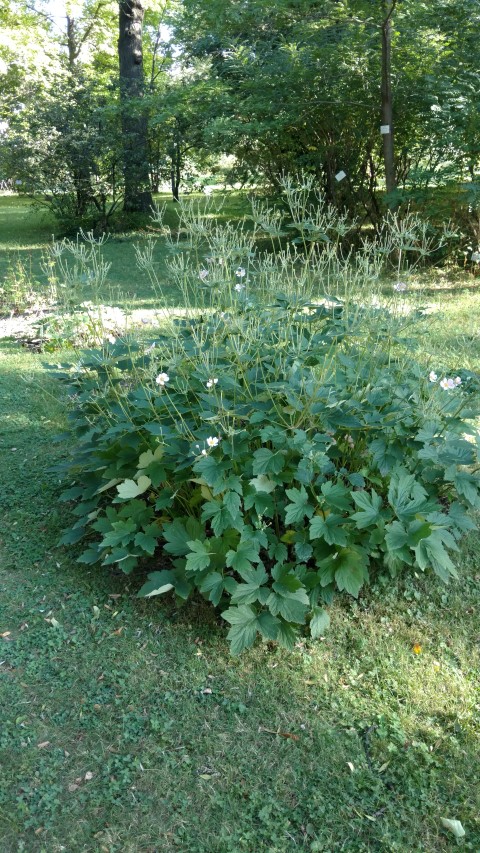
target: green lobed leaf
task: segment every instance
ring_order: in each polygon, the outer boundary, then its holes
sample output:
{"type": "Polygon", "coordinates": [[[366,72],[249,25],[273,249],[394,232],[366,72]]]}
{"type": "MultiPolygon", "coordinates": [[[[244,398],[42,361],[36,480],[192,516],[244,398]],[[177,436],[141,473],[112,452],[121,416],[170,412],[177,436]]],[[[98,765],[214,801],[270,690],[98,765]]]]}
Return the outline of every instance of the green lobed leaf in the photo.
{"type": "Polygon", "coordinates": [[[298,489],[294,488],[290,489],[286,489],[286,494],[291,503],[286,506],[285,513],[285,523],[290,524],[301,523],[305,517],[309,518],[313,515],[314,507],[309,502],[308,495],[303,485],[298,489]]]}
{"type": "Polygon", "coordinates": [[[352,491],[351,495],[355,503],[359,507],[359,511],[350,516],[355,521],[358,529],[364,529],[378,522],[380,518],[380,513],[383,502],[381,497],[372,488],[370,495],[365,491],[352,491]]]}
{"type": "Polygon", "coordinates": [[[246,649],[251,647],[255,641],[259,626],[256,613],[252,608],[247,605],[241,605],[236,607],[231,607],[222,613],[222,616],[231,626],[227,636],[230,642],[230,650],[232,655],[237,655],[246,649]]]}
{"type": "Polygon", "coordinates": [[[229,550],[226,555],[226,565],[231,568],[240,573],[247,571],[252,568],[252,563],[259,563],[258,547],[250,542],[240,542],[236,550],[229,550]]]}
{"type": "Polygon", "coordinates": [[[310,624],[310,630],[312,638],[316,639],[324,634],[330,624],[330,618],[327,612],[323,608],[317,607],[313,607],[313,615],[310,624]]]}
{"type": "Polygon", "coordinates": [[[208,542],[204,542],[199,540],[191,540],[187,542],[187,544],[191,552],[187,554],[186,566],[186,570],[192,572],[202,571],[208,567],[210,563],[210,553],[207,547],[208,542]]]}
{"type": "Polygon", "coordinates": [[[331,545],[335,544],[341,546],[347,545],[348,540],[347,533],[344,526],[346,520],[340,515],[331,514],[324,518],[321,516],[315,516],[310,523],[310,539],[322,539],[327,543],[331,545]]]}

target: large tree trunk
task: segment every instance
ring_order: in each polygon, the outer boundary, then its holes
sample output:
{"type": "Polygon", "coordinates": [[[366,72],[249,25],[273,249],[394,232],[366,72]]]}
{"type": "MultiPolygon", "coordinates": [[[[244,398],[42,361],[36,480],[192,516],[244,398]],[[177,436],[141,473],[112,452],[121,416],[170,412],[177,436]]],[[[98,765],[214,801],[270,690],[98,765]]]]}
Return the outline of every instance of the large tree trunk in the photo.
{"type": "Polygon", "coordinates": [[[144,11],[141,0],[119,0],[119,39],[118,44],[120,83],[121,118],[123,138],[124,175],[125,188],[124,210],[128,212],[149,212],[153,205],[149,176],[147,124],[147,115],[141,104],[144,86],[142,43],[142,30],[144,11]]]}
{"type": "MultiPolygon", "coordinates": [[[[393,120],[393,112],[391,78],[391,49],[392,27],[392,16],[397,0],[384,0],[384,10],[385,16],[381,26],[382,46],[381,67],[381,101],[383,154],[387,195],[393,192],[396,188],[394,153],[393,120]]],[[[390,201],[389,206],[393,206],[394,202],[390,201]]]]}

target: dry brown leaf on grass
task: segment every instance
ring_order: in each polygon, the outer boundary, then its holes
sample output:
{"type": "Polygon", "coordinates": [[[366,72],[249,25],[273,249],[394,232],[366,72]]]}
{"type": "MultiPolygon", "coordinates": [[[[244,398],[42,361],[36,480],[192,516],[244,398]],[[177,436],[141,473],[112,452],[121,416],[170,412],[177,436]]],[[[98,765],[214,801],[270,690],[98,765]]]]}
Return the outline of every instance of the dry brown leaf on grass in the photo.
{"type": "Polygon", "coordinates": [[[293,733],[283,732],[279,730],[271,730],[264,727],[260,727],[259,730],[261,732],[267,733],[296,741],[299,741],[299,736],[293,733]]]}

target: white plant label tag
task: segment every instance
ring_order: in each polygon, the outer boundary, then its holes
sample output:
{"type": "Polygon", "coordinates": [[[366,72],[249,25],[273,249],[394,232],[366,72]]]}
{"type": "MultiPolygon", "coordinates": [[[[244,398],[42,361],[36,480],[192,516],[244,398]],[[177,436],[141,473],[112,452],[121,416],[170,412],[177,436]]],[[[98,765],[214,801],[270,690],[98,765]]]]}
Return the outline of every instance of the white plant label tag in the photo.
{"type": "Polygon", "coordinates": [[[341,181],[346,177],[346,173],[342,170],[341,170],[335,175],[335,179],[339,182],[341,181]]]}
{"type": "Polygon", "coordinates": [[[386,135],[390,134],[390,125],[381,125],[380,127],[380,131],[381,135],[386,135]]]}

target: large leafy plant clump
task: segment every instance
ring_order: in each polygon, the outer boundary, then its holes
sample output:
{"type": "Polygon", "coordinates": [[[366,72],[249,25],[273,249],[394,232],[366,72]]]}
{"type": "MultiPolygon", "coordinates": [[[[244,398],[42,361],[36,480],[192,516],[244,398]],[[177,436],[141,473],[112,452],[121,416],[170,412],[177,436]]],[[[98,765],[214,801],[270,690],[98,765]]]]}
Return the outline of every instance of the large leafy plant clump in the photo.
{"type": "Polygon", "coordinates": [[[78,559],[86,564],[116,565],[128,574],[144,557],[159,563],[138,594],[148,597],[171,592],[186,601],[197,590],[221,611],[228,624],[232,653],[251,646],[258,634],[291,648],[300,627],[308,624],[312,637],[320,636],[330,622],[326,608],[337,591],[356,597],[373,573],[393,578],[399,571],[432,570],[445,581],[457,574],[451,557],[462,534],[474,527],[468,510],[479,505],[478,444],[468,423],[476,414],[476,378],[465,372],[456,379],[438,381],[410,357],[393,356],[391,339],[385,347],[386,310],[358,310],[354,316],[338,301],[321,304],[281,297],[264,307],[243,301],[243,306],[178,320],[149,347],[119,342],[85,354],[77,373],[68,375],[77,403],[70,420],[80,443],[66,467],[76,482],[62,497],[76,501],[76,523],[63,534],[64,545],[88,537],[88,546],[78,559]]]}

